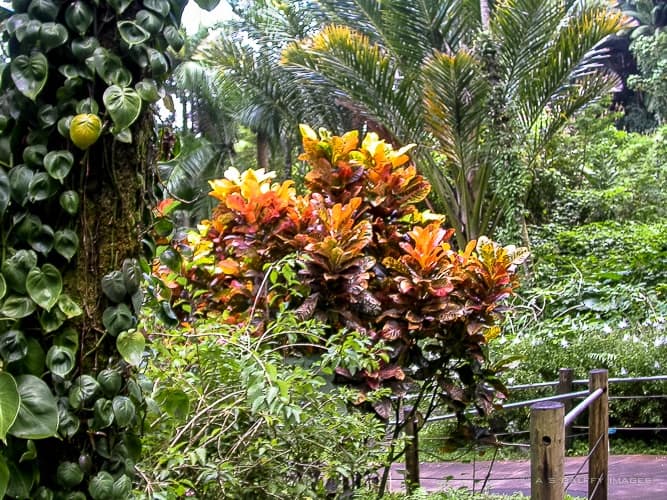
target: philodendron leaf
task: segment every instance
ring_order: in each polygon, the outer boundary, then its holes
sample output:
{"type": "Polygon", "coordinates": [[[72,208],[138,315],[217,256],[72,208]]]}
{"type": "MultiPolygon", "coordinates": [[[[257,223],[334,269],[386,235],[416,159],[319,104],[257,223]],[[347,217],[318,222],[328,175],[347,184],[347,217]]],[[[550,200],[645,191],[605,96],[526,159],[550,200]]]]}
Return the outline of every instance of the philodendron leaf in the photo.
{"type": "Polygon", "coordinates": [[[80,306],[70,297],[66,294],[61,294],[58,300],[57,305],[59,310],[69,319],[79,316],[84,313],[83,312],[80,306]]]}
{"type": "Polygon", "coordinates": [[[69,33],[66,27],[58,23],[49,22],[41,24],[39,35],[39,39],[41,46],[45,52],[62,45],[67,42],[69,33]]]}
{"type": "Polygon", "coordinates": [[[63,150],[56,151],[51,151],[44,156],[44,166],[49,175],[53,178],[62,182],[68,175],[74,163],[74,157],[69,151],[63,150]]]}
{"type": "Polygon", "coordinates": [[[21,375],[16,378],[20,399],[20,407],[14,423],[9,430],[9,434],[24,439],[42,439],[55,436],[58,426],[58,410],[56,400],[46,383],[36,376],[30,375],[21,375]]]}
{"type": "Polygon", "coordinates": [[[3,275],[1,273],[0,275],[0,299],[4,298],[5,295],[7,290],[7,285],[3,275]]]}
{"type": "Polygon", "coordinates": [[[145,338],[141,332],[131,330],[121,333],[116,340],[116,345],[119,352],[125,361],[130,364],[135,366],[141,363],[145,345],[145,338]]]}
{"type": "Polygon", "coordinates": [[[20,402],[20,398],[16,381],[12,375],[6,372],[0,372],[0,440],[6,444],[6,438],[8,431],[13,424],[18,414],[20,402]]]}
{"type": "Polygon", "coordinates": [[[25,283],[28,272],[37,265],[38,258],[36,253],[31,250],[19,250],[14,255],[3,262],[1,268],[7,284],[10,288],[20,293],[25,293],[25,283]]]}
{"type": "Polygon", "coordinates": [[[149,103],[157,102],[161,98],[159,90],[157,85],[155,81],[151,79],[144,79],[136,84],[135,88],[142,100],[149,103]]]}
{"type": "Polygon", "coordinates": [[[108,0],[108,2],[114,9],[118,15],[122,14],[129,6],[132,2],[132,0],[108,0]]]}
{"type": "Polygon", "coordinates": [[[118,303],[123,301],[128,292],[125,282],[125,278],[122,271],[115,270],[109,273],[104,276],[101,281],[102,292],[112,301],[118,303]]]}
{"type": "Polygon", "coordinates": [[[59,346],[53,345],[49,350],[46,357],[46,366],[52,373],[60,377],[64,378],[72,371],[75,366],[75,353],[69,349],[59,346]]]}
{"type": "Polygon", "coordinates": [[[176,52],[180,51],[184,44],[184,38],[176,27],[170,25],[164,28],[163,35],[167,42],[176,52]]]}
{"type": "Polygon", "coordinates": [[[0,317],[2,316],[13,319],[18,319],[26,317],[33,313],[35,310],[35,303],[27,297],[19,296],[8,296],[0,308],[0,317]]]}
{"type": "Polygon", "coordinates": [[[33,176],[35,175],[34,171],[25,165],[17,165],[9,170],[8,176],[9,180],[11,197],[17,204],[24,206],[28,201],[27,193],[28,193],[29,186],[33,176]]]}
{"type": "Polygon", "coordinates": [[[56,303],[62,291],[62,278],[60,273],[56,267],[48,263],[40,268],[33,268],[28,274],[26,281],[26,288],[28,293],[34,302],[47,311],[51,309],[56,303]]]}
{"type": "Polygon", "coordinates": [[[218,5],[220,0],[195,0],[197,4],[200,7],[205,10],[210,11],[212,10],[218,5]]]}
{"type": "Polygon", "coordinates": [[[141,99],[139,95],[134,89],[127,87],[120,87],[116,85],[112,85],[106,89],[103,95],[103,101],[117,129],[120,130],[127,128],[138,118],[141,110],[141,99]]]}
{"type": "Polygon", "coordinates": [[[133,21],[121,21],[117,23],[118,32],[123,41],[129,45],[130,47],[141,44],[148,40],[151,36],[149,32],[133,21]]]}
{"type": "Polygon", "coordinates": [[[135,416],[136,412],[135,406],[129,398],[125,396],[117,396],[113,398],[112,406],[116,422],[119,427],[125,427],[131,424],[135,416]]]}
{"type": "Polygon", "coordinates": [[[46,84],[48,73],[48,60],[42,53],[36,52],[30,56],[20,55],[13,59],[10,65],[10,71],[12,79],[17,89],[28,98],[34,101],[46,84]]]}
{"type": "Polygon", "coordinates": [[[69,27],[80,35],[83,36],[91,25],[94,18],[94,13],[90,6],[88,6],[84,1],[78,0],[69,5],[65,12],[65,21],[69,27]]]}
{"type": "Polygon", "coordinates": [[[54,247],[57,252],[69,261],[71,260],[78,250],[79,242],[79,238],[75,231],[68,229],[64,229],[56,232],[54,236],[54,247]]]}
{"type": "Polygon", "coordinates": [[[32,0],[29,5],[28,9],[28,13],[34,18],[44,22],[53,21],[57,16],[59,9],[59,2],[58,4],[50,0],[32,0]]]}
{"type": "Polygon", "coordinates": [[[164,18],[169,14],[170,10],[170,5],[169,0],[144,0],[143,4],[145,8],[149,9],[164,18]]]}
{"type": "Polygon", "coordinates": [[[102,321],[104,326],[112,336],[117,336],[118,334],[131,328],[135,325],[135,319],[130,310],[126,304],[120,304],[116,306],[107,307],[103,313],[102,321]]]}

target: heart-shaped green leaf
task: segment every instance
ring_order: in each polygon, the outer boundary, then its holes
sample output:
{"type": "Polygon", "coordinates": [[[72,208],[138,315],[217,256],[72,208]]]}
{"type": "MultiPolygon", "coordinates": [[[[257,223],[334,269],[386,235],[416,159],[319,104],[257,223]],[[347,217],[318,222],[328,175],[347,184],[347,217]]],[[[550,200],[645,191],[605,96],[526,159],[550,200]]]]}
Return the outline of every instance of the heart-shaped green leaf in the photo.
{"type": "Polygon", "coordinates": [[[10,70],[12,79],[17,89],[25,96],[34,101],[44,87],[46,83],[48,75],[48,62],[46,57],[41,53],[37,52],[30,56],[20,55],[13,59],[10,65],[10,70]]]}
{"type": "Polygon", "coordinates": [[[47,225],[42,225],[38,232],[30,235],[28,242],[33,250],[42,254],[47,256],[53,247],[54,233],[53,229],[47,225]]]}
{"type": "Polygon", "coordinates": [[[144,79],[136,84],[135,87],[139,95],[144,102],[152,103],[157,102],[161,98],[159,90],[157,85],[155,81],[151,79],[144,79]]]}
{"type": "Polygon", "coordinates": [[[120,130],[116,130],[114,127],[113,131],[115,139],[119,142],[126,144],[132,144],[132,134],[129,128],[127,128],[120,130]]]}
{"type": "Polygon", "coordinates": [[[101,285],[103,293],[112,301],[118,303],[123,301],[128,292],[125,283],[125,277],[121,271],[116,270],[109,273],[102,278],[101,285]]]}
{"type": "Polygon", "coordinates": [[[27,297],[21,296],[8,296],[0,308],[0,316],[2,316],[13,319],[18,319],[26,317],[33,313],[35,310],[35,303],[27,297]]]}
{"type": "Polygon", "coordinates": [[[29,5],[28,9],[28,13],[34,18],[44,22],[54,21],[57,16],[59,9],[59,5],[50,0],[32,0],[29,5]]]}
{"type": "Polygon", "coordinates": [[[23,206],[29,201],[27,195],[30,183],[34,175],[34,171],[25,165],[17,165],[10,170],[8,175],[10,187],[11,198],[17,203],[23,206]]]}
{"type": "Polygon", "coordinates": [[[93,429],[103,429],[110,426],[114,420],[114,413],[112,401],[105,399],[98,399],[93,406],[94,415],[93,422],[93,429]]]}
{"type": "Polygon", "coordinates": [[[58,308],[54,308],[50,311],[43,310],[39,315],[39,322],[42,329],[44,333],[50,333],[59,329],[64,323],[67,318],[58,308]]]}
{"type": "Polygon", "coordinates": [[[38,144],[34,145],[31,145],[24,148],[22,154],[23,161],[28,165],[32,167],[39,167],[43,166],[43,162],[44,158],[48,151],[47,147],[43,144],[38,144]]]}
{"type": "Polygon", "coordinates": [[[49,175],[53,178],[62,181],[67,177],[74,163],[74,156],[68,151],[62,150],[48,152],[44,159],[44,166],[49,175]]]}
{"type": "Polygon", "coordinates": [[[39,107],[37,116],[41,126],[44,128],[49,128],[56,124],[58,117],[58,111],[56,107],[48,104],[39,107]]]}
{"type": "Polygon", "coordinates": [[[127,293],[132,294],[138,290],[142,280],[142,271],[138,261],[135,259],[128,258],[123,261],[122,266],[122,272],[127,293]]]}
{"type": "Polygon", "coordinates": [[[69,261],[72,259],[78,250],[79,242],[79,238],[75,231],[68,229],[64,229],[56,232],[54,236],[54,249],[69,261]]]}
{"type": "Polygon", "coordinates": [[[136,366],[141,363],[145,346],[145,339],[142,333],[134,330],[122,332],[116,339],[116,344],[118,351],[126,362],[132,365],[136,366]]]}
{"type": "Polygon", "coordinates": [[[30,21],[30,17],[24,13],[19,13],[21,14],[16,14],[12,16],[6,21],[5,26],[6,31],[10,35],[14,35],[19,28],[30,21]]]}
{"type": "Polygon", "coordinates": [[[170,5],[168,0],[143,0],[144,7],[160,15],[161,17],[166,18],[170,11],[170,5]]]}
{"type": "Polygon", "coordinates": [[[125,427],[131,424],[134,419],[136,412],[135,406],[129,398],[125,396],[115,396],[112,402],[113,410],[116,422],[119,427],[125,427]]]}
{"type": "Polygon", "coordinates": [[[184,45],[184,38],[176,27],[169,25],[163,30],[163,35],[168,44],[177,52],[181,50],[184,45]]]}
{"type": "Polygon", "coordinates": [[[155,78],[159,77],[166,74],[169,70],[169,64],[166,58],[163,53],[157,50],[148,47],[147,52],[152,75],[155,78]]]}
{"type": "Polygon", "coordinates": [[[197,4],[200,7],[205,10],[210,11],[212,10],[218,5],[220,0],[195,0],[197,4]]]}
{"type": "Polygon", "coordinates": [[[112,85],[106,89],[103,95],[103,101],[117,129],[120,130],[127,128],[138,118],[141,110],[141,99],[138,94],[134,89],[127,87],[120,87],[116,85],[112,85]]]}
{"type": "Polygon", "coordinates": [[[33,375],[21,375],[16,378],[20,399],[19,411],[14,423],[10,429],[8,434],[24,439],[44,439],[55,435],[58,427],[58,410],[55,398],[44,381],[33,375]]]}
{"type": "Polygon", "coordinates": [[[37,339],[31,337],[27,339],[28,347],[28,351],[26,357],[22,360],[22,364],[26,372],[33,375],[41,377],[44,373],[45,369],[45,353],[37,339]]]}
{"type": "Polygon", "coordinates": [[[58,185],[52,177],[45,172],[38,172],[31,178],[28,190],[28,197],[31,202],[42,201],[47,199],[57,193],[58,189],[58,185]]]}
{"type": "Polygon", "coordinates": [[[73,40],[71,43],[71,50],[74,57],[80,61],[83,61],[89,57],[93,55],[94,51],[99,47],[99,42],[96,38],[91,36],[73,40]]]}
{"type": "Polygon", "coordinates": [[[38,40],[42,23],[37,20],[32,19],[26,23],[22,24],[17,27],[15,35],[18,41],[25,44],[34,44],[38,40]]]}
{"type": "Polygon", "coordinates": [[[87,64],[92,58],[92,66],[101,78],[109,85],[128,86],[132,80],[132,74],[127,70],[118,56],[100,47],[95,50],[92,57],[86,60],[87,64]]]}
{"type": "Polygon", "coordinates": [[[56,267],[48,263],[43,265],[41,269],[34,267],[28,274],[26,281],[26,289],[32,300],[41,307],[48,311],[55,305],[62,291],[62,278],[60,273],[56,267]]]}
{"type": "Polygon", "coordinates": [[[63,192],[60,196],[59,201],[60,206],[69,214],[73,216],[77,214],[78,212],[80,200],[79,196],[77,192],[72,190],[63,192]]]}
{"type": "Polygon", "coordinates": [[[65,13],[65,21],[70,28],[71,29],[80,35],[84,35],[93,22],[94,18],[94,12],[86,3],[80,0],[77,0],[68,6],[65,13]]]}
{"type": "Polygon", "coordinates": [[[20,398],[16,381],[12,375],[6,372],[0,372],[0,440],[6,444],[6,438],[8,431],[13,424],[19,411],[20,402],[20,398]]]}
{"type": "Polygon", "coordinates": [[[7,331],[0,335],[0,354],[5,363],[9,364],[21,360],[26,356],[28,349],[27,339],[24,333],[19,330],[13,329],[7,331]]]}
{"type": "Polygon", "coordinates": [[[75,366],[75,353],[68,349],[63,347],[54,345],[49,350],[46,356],[46,366],[52,373],[60,377],[64,378],[72,371],[75,366]]]}
{"type": "Polygon", "coordinates": [[[60,46],[66,43],[68,39],[69,33],[66,27],[58,23],[49,22],[42,24],[39,34],[39,39],[41,46],[45,52],[47,52],[52,49],[60,46]]]}
{"type": "Polygon", "coordinates": [[[83,314],[83,310],[81,308],[72,298],[65,294],[61,294],[58,300],[57,305],[59,310],[69,319],[79,316],[83,314]]]}
{"type": "Polygon", "coordinates": [[[97,115],[99,112],[99,106],[94,98],[89,97],[79,101],[76,106],[76,110],[77,114],[92,114],[97,115]]]}
{"type": "Polygon", "coordinates": [[[79,349],[79,335],[77,331],[70,327],[67,327],[57,334],[53,342],[54,345],[58,345],[69,349],[75,352],[79,349]]]}
{"type": "Polygon", "coordinates": [[[117,27],[119,34],[124,42],[128,44],[130,47],[141,44],[148,40],[151,35],[147,30],[132,21],[121,21],[117,23],[117,27]]]}
{"type": "Polygon", "coordinates": [[[162,31],[164,23],[162,18],[154,13],[148,10],[143,9],[138,11],[135,18],[138,25],[148,32],[152,34],[156,34],[162,31]]]}
{"type": "Polygon", "coordinates": [[[2,262],[2,272],[5,278],[8,287],[22,294],[26,292],[25,284],[27,275],[30,270],[36,266],[37,262],[37,256],[35,252],[31,250],[19,250],[14,255],[2,262]]]}
{"type": "Polygon", "coordinates": [[[74,380],[70,389],[68,397],[69,403],[72,408],[78,409],[90,401],[97,394],[100,389],[99,383],[92,377],[88,375],[83,375],[74,380]]]}
{"type": "Polygon", "coordinates": [[[127,305],[123,304],[119,304],[118,306],[107,307],[103,313],[102,321],[104,326],[112,336],[116,336],[120,333],[134,327],[135,323],[135,319],[127,305]]]}

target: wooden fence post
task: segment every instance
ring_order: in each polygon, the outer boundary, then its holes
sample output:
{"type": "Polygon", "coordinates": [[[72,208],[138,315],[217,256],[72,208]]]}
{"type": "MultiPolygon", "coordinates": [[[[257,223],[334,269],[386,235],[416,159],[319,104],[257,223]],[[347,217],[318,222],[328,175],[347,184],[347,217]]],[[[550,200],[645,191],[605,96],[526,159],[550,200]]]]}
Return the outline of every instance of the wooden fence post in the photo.
{"type": "MultiPolygon", "coordinates": [[[[560,368],[558,384],[556,390],[557,395],[565,394],[573,392],[574,369],[568,368],[560,368]]],[[[572,399],[563,400],[564,408],[564,413],[568,414],[572,408],[572,399]]],[[[571,448],[573,440],[572,437],[566,435],[565,440],[565,448],[567,449],[571,448]]],[[[570,431],[566,427],[564,431],[566,434],[570,431]]]]}
{"type": "Polygon", "coordinates": [[[418,446],[418,433],[416,423],[417,417],[416,410],[413,414],[413,407],[405,407],[403,410],[403,416],[405,420],[405,427],[404,429],[406,442],[405,457],[406,469],[405,480],[407,493],[410,494],[420,487],[419,459],[418,446]]]}
{"type": "Polygon", "coordinates": [[[604,369],[596,369],[589,372],[589,391],[592,392],[601,387],[604,392],[589,406],[589,455],[590,453],[588,476],[589,480],[588,487],[588,499],[593,500],[607,500],[608,487],[608,372],[604,369]]]}
{"type": "Polygon", "coordinates": [[[549,401],[536,403],[531,406],[530,421],[531,469],[531,500],[562,500],[564,496],[564,405],[560,402],[549,401]]]}

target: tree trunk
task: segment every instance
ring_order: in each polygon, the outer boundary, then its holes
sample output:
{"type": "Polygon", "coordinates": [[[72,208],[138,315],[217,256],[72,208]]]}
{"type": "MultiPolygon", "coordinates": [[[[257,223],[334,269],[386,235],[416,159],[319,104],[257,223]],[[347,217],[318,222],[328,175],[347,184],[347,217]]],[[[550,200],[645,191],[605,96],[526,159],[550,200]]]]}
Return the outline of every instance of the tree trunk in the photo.
{"type": "Polygon", "coordinates": [[[268,138],[265,133],[259,132],[257,134],[257,162],[258,168],[262,168],[266,170],[270,170],[270,165],[269,161],[270,155],[270,147],[269,143],[268,138]]]}
{"type": "Polygon", "coordinates": [[[480,14],[482,29],[484,31],[489,31],[490,25],[490,6],[488,0],[480,0],[480,14]]]}

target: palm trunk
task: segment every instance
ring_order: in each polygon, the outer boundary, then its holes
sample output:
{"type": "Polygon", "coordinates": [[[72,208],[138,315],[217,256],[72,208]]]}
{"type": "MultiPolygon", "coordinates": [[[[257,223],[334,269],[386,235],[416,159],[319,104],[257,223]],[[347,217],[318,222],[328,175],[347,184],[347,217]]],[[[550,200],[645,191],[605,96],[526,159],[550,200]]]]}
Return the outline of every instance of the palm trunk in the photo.
{"type": "Polygon", "coordinates": [[[270,168],[269,158],[270,156],[270,151],[269,142],[267,136],[261,132],[257,132],[257,162],[258,168],[262,168],[266,170],[270,168]]]}
{"type": "Polygon", "coordinates": [[[481,22],[483,31],[489,31],[490,25],[490,6],[488,0],[480,0],[480,10],[481,22]]]}

